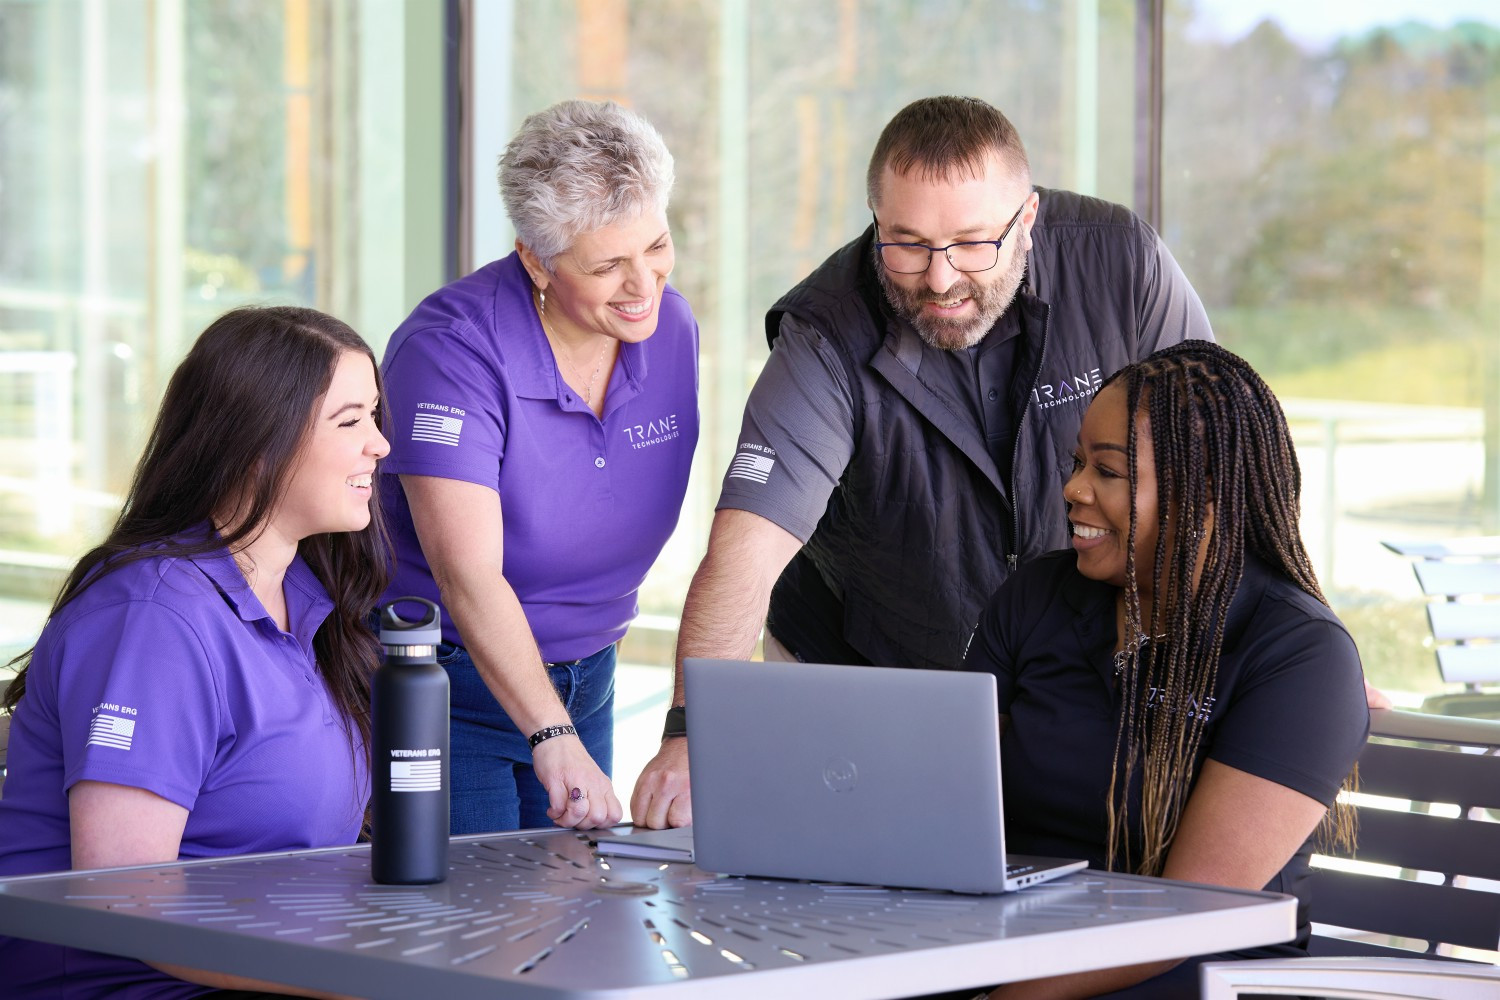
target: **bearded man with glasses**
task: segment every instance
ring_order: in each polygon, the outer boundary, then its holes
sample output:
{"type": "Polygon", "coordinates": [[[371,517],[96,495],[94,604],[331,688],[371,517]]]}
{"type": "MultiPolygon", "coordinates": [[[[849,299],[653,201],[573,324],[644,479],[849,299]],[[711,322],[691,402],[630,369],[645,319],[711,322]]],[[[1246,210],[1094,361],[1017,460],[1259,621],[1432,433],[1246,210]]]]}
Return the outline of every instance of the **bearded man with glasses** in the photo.
{"type": "Polygon", "coordinates": [[[1154,230],[1123,206],[1068,192],[1033,188],[1025,149],[1014,127],[997,109],[976,98],[937,97],[907,106],[884,128],[866,178],[873,224],[772,306],[766,321],[772,352],[748,399],[738,450],[726,474],[707,552],[686,598],[678,645],[679,679],[661,750],[642,774],[631,802],[634,822],[658,827],[691,823],[685,739],[680,663],[685,656],[748,660],[764,620],[767,657],[817,662],[956,669],[984,604],[1017,564],[1069,542],[1062,489],[1084,411],[1102,380],[1118,369],[1182,339],[1213,339],[1198,297],[1154,230]]]}

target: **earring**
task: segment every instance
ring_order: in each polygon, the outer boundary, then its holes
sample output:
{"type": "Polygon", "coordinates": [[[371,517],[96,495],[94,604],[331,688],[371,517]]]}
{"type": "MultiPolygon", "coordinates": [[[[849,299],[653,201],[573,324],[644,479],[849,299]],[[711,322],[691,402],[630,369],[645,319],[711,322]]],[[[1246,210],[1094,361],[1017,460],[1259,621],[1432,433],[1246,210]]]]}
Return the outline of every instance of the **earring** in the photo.
{"type": "Polygon", "coordinates": [[[538,311],[544,313],[545,311],[545,305],[546,297],[544,288],[538,286],[538,296],[539,302],[538,311]]]}

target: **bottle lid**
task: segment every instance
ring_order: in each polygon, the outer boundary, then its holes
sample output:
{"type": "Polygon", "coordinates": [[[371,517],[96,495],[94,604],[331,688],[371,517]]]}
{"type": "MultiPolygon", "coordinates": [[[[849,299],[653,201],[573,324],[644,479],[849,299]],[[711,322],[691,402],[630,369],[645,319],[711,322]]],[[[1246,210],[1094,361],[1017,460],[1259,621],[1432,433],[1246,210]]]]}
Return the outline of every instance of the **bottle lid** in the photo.
{"type": "Polygon", "coordinates": [[[396,599],[380,608],[379,640],[385,646],[410,646],[425,645],[436,646],[442,641],[440,613],[436,604],[424,598],[409,596],[396,599]],[[421,610],[421,616],[414,620],[405,619],[397,613],[397,608],[404,605],[419,605],[421,610]]]}

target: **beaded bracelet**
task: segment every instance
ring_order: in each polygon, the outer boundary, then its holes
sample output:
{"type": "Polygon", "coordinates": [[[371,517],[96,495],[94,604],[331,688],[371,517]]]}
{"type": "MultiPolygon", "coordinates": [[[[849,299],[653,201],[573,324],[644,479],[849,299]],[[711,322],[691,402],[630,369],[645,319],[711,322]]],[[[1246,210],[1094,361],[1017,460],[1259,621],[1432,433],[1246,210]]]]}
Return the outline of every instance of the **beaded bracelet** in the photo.
{"type": "Polygon", "coordinates": [[[576,728],[571,725],[552,725],[539,730],[531,735],[528,740],[530,747],[534,748],[542,742],[557,736],[566,735],[576,735],[576,728]]]}

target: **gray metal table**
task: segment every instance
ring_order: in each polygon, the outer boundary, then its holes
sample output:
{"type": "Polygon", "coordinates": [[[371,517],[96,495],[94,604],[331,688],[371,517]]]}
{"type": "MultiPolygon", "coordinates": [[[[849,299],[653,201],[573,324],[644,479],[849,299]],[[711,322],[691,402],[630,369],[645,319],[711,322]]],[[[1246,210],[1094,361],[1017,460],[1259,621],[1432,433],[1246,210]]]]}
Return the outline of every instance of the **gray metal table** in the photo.
{"type": "Polygon", "coordinates": [[[449,880],[433,887],[390,887],[370,882],[367,847],[341,848],[0,880],[0,933],[377,998],[606,998],[765,997],[777,993],[879,999],[1286,941],[1294,935],[1295,901],[1289,897],[1086,871],[1010,895],[982,896],[714,876],[691,865],[597,858],[581,835],[562,830],[453,838],[449,880]]]}

